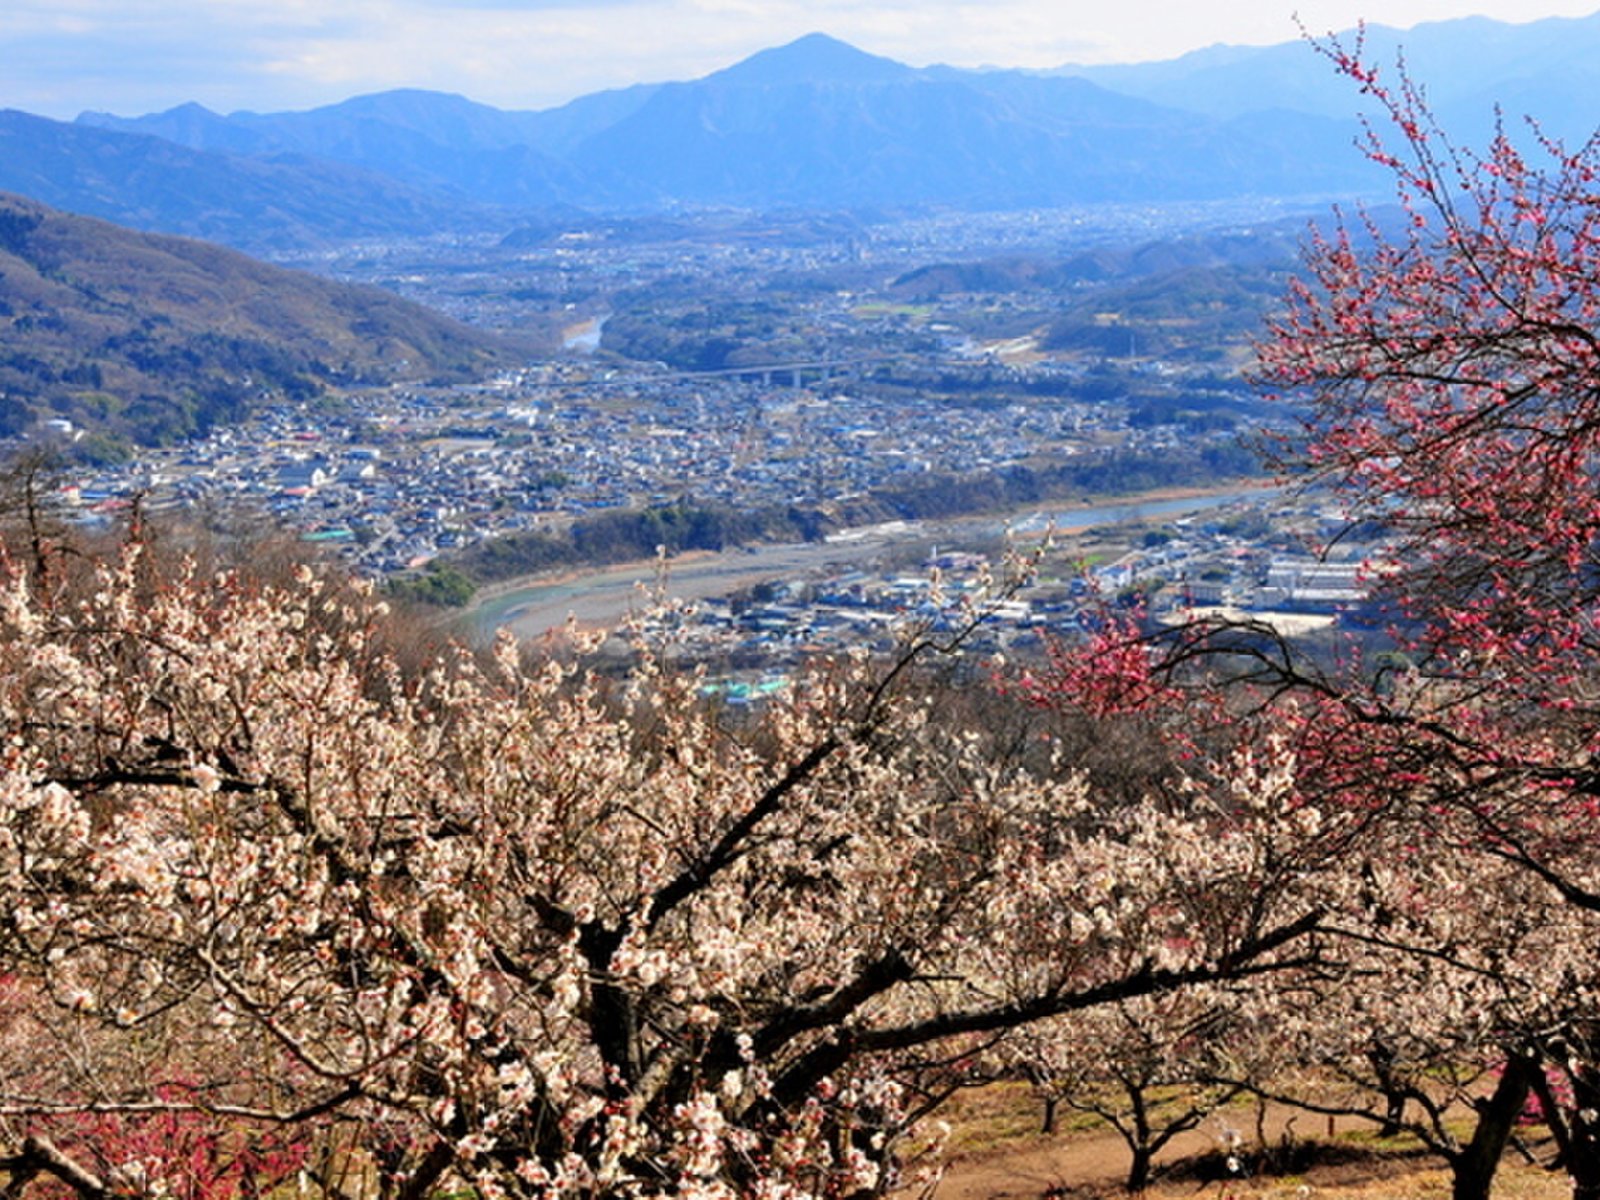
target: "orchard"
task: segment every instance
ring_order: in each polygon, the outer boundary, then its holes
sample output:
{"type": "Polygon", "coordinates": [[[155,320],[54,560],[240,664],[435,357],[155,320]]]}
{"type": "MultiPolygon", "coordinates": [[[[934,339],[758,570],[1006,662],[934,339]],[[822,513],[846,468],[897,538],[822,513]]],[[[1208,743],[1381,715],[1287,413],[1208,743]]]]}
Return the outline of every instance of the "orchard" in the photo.
{"type": "Polygon", "coordinates": [[[294,1190],[326,1197],[817,1198],[877,1196],[937,1180],[937,1105],[973,1079],[1008,1072],[1123,1129],[1138,1187],[1164,1141],[1243,1091],[1411,1130],[1451,1165],[1458,1200],[1486,1196],[1516,1120],[1534,1096],[1579,1200],[1600,1198],[1600,631],[1596,627],[1600,422],[1600,151],[1504,135],[1478,157],[1447,143],[1412,86],[1334,45],[1325,51],[1387,114],[1368,151],[1391,172],[1406,219],[1398,237],[1362,217],[1308,244],[1304,275],[1261,343],[1257,377],[1306,417],[1279,453],[1284,473],[1332,488],[1351,516],[1389,532],[1381,574],[1397,654],[1326,666],[1262,629],[1193,624],[1174,633],[1116,621],[952,710],[929,670],[964,634],[910,629],[895,657],[828,660],[743,723],[701,701],[701,680],[640,640],[626,676],[585,652],[543,657],[512,644],[405,653],[379,597],[306,567],[285,576],[158,563],[139,529],[96,565],[57,554],[30,511],[0,558],[0,1129],[6,1195],[228,1199],[294,1190]],[[1137,771],[1067,754],[1069,726],[1138,756],[1137,771]],[[1002,722],[973,717],[1008,705],[1024,714],[1026,753],[1002,722]],[[1191,1095],[1154,1120],[1151,1094],[1191,1095]]]}

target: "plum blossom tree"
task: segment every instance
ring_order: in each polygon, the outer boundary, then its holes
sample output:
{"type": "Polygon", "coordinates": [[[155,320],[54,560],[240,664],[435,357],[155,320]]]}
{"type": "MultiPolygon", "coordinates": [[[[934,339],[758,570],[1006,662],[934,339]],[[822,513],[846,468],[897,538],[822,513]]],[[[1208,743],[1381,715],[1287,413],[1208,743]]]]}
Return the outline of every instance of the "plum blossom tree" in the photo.
{"type": "Polygon", "coordinates": [[[1248,1052],[1255,1040],[1236,1020],[1236,1001],[1223,987],[1207,986],[1137,998],[1052,1020],[1028,1029],[1009,1046],[1021,1072],[1044,1098],[1049,1112],[1059,1106],[1098,1117],[1118,1133],[1129,1150],[1129,1168],[1123,1185],[1129,1193],[1142,1193],[1151,1182],[1156,1157],[1176,1136],[1197,1128],[1218,1109],[1246,1089],[1243,1080],[1255,1074],[1237,1055],[1248,1052]]]}
{"type": "Polygon", "coordinates": [[[878,1194],[898,1184],[894,1146],[908,1119],[907,1079],[931,1055],[1095,1005],[1314,964],[1323,957],[1314,853],[1289,870],[1275,849],[1306,828],[1268,789],[1271,774],[1194,777],[1187,806],[1132,802],[1103,808],[1081,774],[1024,770],[988,754],[978,732],[937,728],[925,698],[900,686],[932,644],[920,641],[886,669],[858,657],[815,672],[747,729],[726,730],[696,698],[698,683],[645,655],[625,681],[552,659],[529,662],[507,641],[489,658],[457,649],[413,676],[383,647],[383,606],[310,573],[270,586],[234,574],[152,576],[135,546],[76,591],[43,589],[27,569],[5,564],[0,581],[0,947],[19,1070],[0,1083],[0,1160],[15,1192],[46,1179],[85,1196],[266,1190],[292,1148],[297,1179],[336,1197],[352,1170],[398,1200],[425,1197],[450,1177],[491,1196],[827,1197],[878,1194]],[[107,1147],[144,1147],[154,1119],[176,1121],[210,1158],[110,1161],[107,1147]],[[241,1183],[242,1162],[276,1163],[241,1183]]]}
{"type": "Polygon", "coordinates": [[[1510,863],[1414,838],[1415,830],[1399,824],[1386,842],[1370,842],[1332,925],[1346,938],[1340,977],[1334,986],[1304,987],[1291,977],[1252,990],[1245,1008],[1270,1032],[1272,1050],[1240,1082],[1259,1095],[1316,1113],[1371,1122],[1387,1135],[1408,1133],[1449,1165],[1456,1200],[1483,1200],[1490,1192],[1501,1157],[1527,1112],[1530,1099],[1560,1067],[1547,1061],[1549,1031],[1563,1029],[1572,1017],[1571,981],[1594,971],[1593,950],[1600,928],[1590,913],[1566,904],[1535,878],[1510,863]]]}
{"type": "MultiPolygon", "coordinates": [[[[1256,678],[1300,695],[1304,752],[1320,755],[1328,791],[1375,814],[1402,814],[1418,845],[1476,858],[1468,874],[1490,889],[1508,863],[1562,904],[1586,915],[1600,911],[1597,868],[1600,636],[1597,632],[1600,434],[1600,142],[1571,148],[1529,126],[1524,135],[1502,129],[1482,154],[1452,145],[1433,120],[1420,89],[1401,72],[1393,84],[1353,46],[1323,45],[1336,67],[1376,101],[1387,123],[1371,131],[1368,153],[1391,173],[1404,219],[1398,234],[1368,216],[1313,238],[1304,274],[1260,347],[1260,378],[1305,405],[1305,427],[1281,456],[1290,471],[1333,489],[1355,521],[1371,522],[1389,532],[1382,583],[1407,665],[1402,675],[1318,674],[1284,653],[1256,658],[1256,678]]],[[[1578,1198],[1600,1197],[1600,1061],[1596,1057],[1595,962],[1581,939],[1556,950],[1563,977],[1539,974],[1549,992],[1521,1000],[1546,1014],[1543,1032],[1523,1048],[1542,1062],[1529,1081],[1538,1088],[1551,1067],[1568,1085],[1546,1105],[1578,1198]]],[[[1531,903],[1524,888],[1510,887],[1503,903],[1531,903]]]]}
{"type": "Polygon", "coordinates": [[[1050,1105],[1059,1104],[1100,1116],[1123,1137],[1131,1153],[1126,1189],[1138,1193],[1148,1185],[1156,1155],[1176,1136],[1201,1125],[1220,1105],[1246,1091],[1292,1098],[1284,1083],[1331,1038],[1344,1050],[1371,1033],[1341,1020],[1322,1026],[1333,1007],[1314,1002],[1321,995],[1350,995],[1381,1004],[1388,978],[1373,969],[1366,945],[1375,909],[1394,889],[1365,886],[1348,868],[1375,854],[1391,831],[1323,780],[1327,758],[1297,735],[1317,723],[1290,722],[1285,708],[1248,700],[1241,689],[1220,688],[1212,677],[1184,678],[1174,659],[1203,645],[1207,630],[1183,630],[1176,651],[1163,635],[1150,636],[1143,613],[1107,611],[1094,633],[1078,642],[1054,644],[1045,658],[1021,671],[1014,690],[1068,728],[1090,721],[1102,739],[1137,757],[1131,788],[1128,764],[1089,757],[1089,770],[1102,804],[1155,802],[1163,811],[1186,813],[1208,788],[1222,788],[1231,812],[1271,812],[1274,833],[1255,840],[1261,877],[1315,879],[1328,927],[1344,935],[1337,953],[1301,969],[1238,983],[1224,980],[1069,1014],[1030,1028],[1005,1048],[1050,1105]]]}

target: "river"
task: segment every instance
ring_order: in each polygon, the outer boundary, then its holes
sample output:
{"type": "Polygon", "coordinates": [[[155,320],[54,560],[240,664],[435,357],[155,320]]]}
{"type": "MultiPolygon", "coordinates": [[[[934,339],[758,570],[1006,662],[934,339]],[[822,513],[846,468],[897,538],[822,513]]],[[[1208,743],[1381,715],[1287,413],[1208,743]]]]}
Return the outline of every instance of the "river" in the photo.
{"type": "MultiPolygon", "coordinates": [[[[828,569],[858,568],[892,549],[920,543],[960,548],[963,542],[990,540],[1008,528],[1021,535],[1042,533],[1052,522],[1057,529],[1078,531],[1145,519],[1177,516],[1267,497],[1272,491],[1259,486],[1183,497],[1162,494],[1148,498],[1125,498],[1096,505],[1066,509],[1041,508],[1005,521],[989,516],[946,521],[902,523],[851,531],[828,542],[776,544],[686,555],[668,562],[665,593],[687,601],[722,596],[760,582],[794,577],[828,569]]],[[[469,613],[472,626],[483,634],[504,627],[524,638],[534,638],[573,619],[588,627],[615,625],[645,602],[646,590],[656,585],[657,563],[635,562],[534,581],[488,596],[469,613]]]]}
{"type": "Polygon", "coordinates": [[[580,353],[593,353],[599,349],[604,327],[611,314],[607,314],[591,318],[565,331],[563,342],[563,349],[580,353]]]}

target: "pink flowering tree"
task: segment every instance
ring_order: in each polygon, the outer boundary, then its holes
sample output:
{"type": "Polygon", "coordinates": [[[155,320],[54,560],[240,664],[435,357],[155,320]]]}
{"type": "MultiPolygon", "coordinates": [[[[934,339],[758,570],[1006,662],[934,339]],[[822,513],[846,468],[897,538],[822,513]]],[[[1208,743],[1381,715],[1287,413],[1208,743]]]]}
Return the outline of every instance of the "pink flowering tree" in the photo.
{"type": "Polygon", "coordinates": [[[1350,995],[1381,1004],[1390,979],[1375,968],[1367,943],[1381,896],[1354,872],[1393,833],[1326,775],[1330,752],[1307,734],[1337,728],[1309,718],[1303,706],[1178,668],[1215,650],[1209,626],[1153,633],[1142,614],[1108,611],[1093,633],[1075,642],[1054,644],[1043,661],[1020,670],[1013,689],[1042,712],[1048,728],[1090,727],[1113,751],[1084,758],[1103,804],[1154,803],[1166,811],[1189,812],[1197,802],[1214,806],[1245,828],[1265,818],[1273,834],[1252,838],[1262,877],[1314,879],[1327,927],[1342,934],[1333,952],[1302,968],[1242,982],[1224,980],[1069,1014],[1030,1029],[1005,1047],[1010,1059],[1047,1102],[1100,1116],[1125,1140],[1130,1155],[1126,1189],[1138,1193],[1148,1185],[1157,1155],[1177,1136],[1200,1127],[1226,1101],[1247,1092],[1293,1100],[1295,1078],[1304,1077],[1328,1038],[1344,1053],[1373,1034],[1350,1009],[1337,1014],[1314,1002],[1324,994],[1350,995]]]}
{"type": "MultiPolygon", "coordinates": [[[[1600,878],[1592,848],[1599,833],[1600,635],[1597,631],[1600,434],[1600,145],[1567,146],[1541,135],[1536,125],[1501,131],[1481,153],[1457,147],[1436,127],[1418,86],[1363,59],[1360,48],[1330,43],[1320,48],[1386,117],[1369,135],[1368,154],[1391,173],[1402,218],[1398,228],[1365,216],[1313,237],[1303,274],[1259,348],[1260,379],[1302,407],[1304,427],[1280,452],[1286,471],[1330,489],[1354,522],[1367,522],[1388,534],[1375,568],[1404,670],[1317,672],[1287,653],[1257,653],[1245,673],[1296,699],[1305,751],[1318,757],[1328,792],[1379,820],[1402,819],[1419,854],[1468,857],[1467,877],[1490,891],[1507,863],[1535,887],[1501,892],[1503,903],[1542,906],[1547,898],[1585,917],[1600,911],[1600,878]]],[[[1559,951],[1565,978],[1537,975],[1551,991],[1518,999],[1540,1021],[1501,1027],[1507,1050],[1539,1060],[1530,1083],[1543,1088],[1547,1068],[1562,1078],[1545,1106],[1578,1198],[1600,1197],[1600,1016],[1591,999],[1597,978],[1589,944],[1579,936],[1559,951]]],[[[1436,954],[1456,948],[1448,942],[1417,949],[1436,954]]]]}
{"type": "Polygon", "coordinates": [[[1278,837],[1257,841],[1263,869],[1314,876],[1338,950],[1304,971],[1286,971],[1236,987],[1219,984],[1071,1015],[1031,1031],[1008,1048],[1046,1092],[1103,1113],[1129,1140],[1136,1180],[1171,1134],[1193,1126],[1217,1093],[1246,1091],[1322,1115],[1369,1120],[1391,1134],[1408,1131],[1448,1163],[1456,1200],[1486,1200],[1504,1150],[1534,1093],[1563,1145],[1583,1058],[1563,1055],[1600,967],[1600,914],[1573,903],[1512,857],[1486,850],[1475,818],[1465,825],[1437,787],[1439,765],[1406,719],[1436,686],[1413,678],[1368,680],[1347,664],[1347,675],[1315,668],[1263,624],[1197,625],[1154,631],[1133,620],[1108,623],[1080,647],[1062,646],[1020,680],[1023,693],[1057,720],[1093,719],[1136,732],[1143,774],[1165,806],[1184,808],[1198,778],[1228,782],[1236,813],[1266,804],[1277,816],[1278,837]],[[1174,1088],[1163,1111],[1150,1100],[1161,1087],[1174,1088]],[[1330,854],[1340,858],[1338,871],[1317,863],[1330,854]],[[1230,674],[1194,672],[1221,662],[1230,674]]]}

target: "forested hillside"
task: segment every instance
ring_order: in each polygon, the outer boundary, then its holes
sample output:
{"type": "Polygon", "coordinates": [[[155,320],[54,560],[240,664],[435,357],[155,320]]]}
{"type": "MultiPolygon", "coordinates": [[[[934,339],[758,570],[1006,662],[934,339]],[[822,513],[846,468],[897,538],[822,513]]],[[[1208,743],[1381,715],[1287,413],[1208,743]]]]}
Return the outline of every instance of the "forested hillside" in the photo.
{"type": "Polygon", "coordinates": [[[238,417],[263,398],[311,399],[333,385],[472,378],[498,365],[512,365],[535,347],[476,331],[378,289],[351,286],[277,268],[207,243],[128,231],[101,221],[64,214],[19,197],[0,195],[0,437],[20,433],[42,418],[64,418],[106,441],[157,444],[185,437],[238,417]]]}

